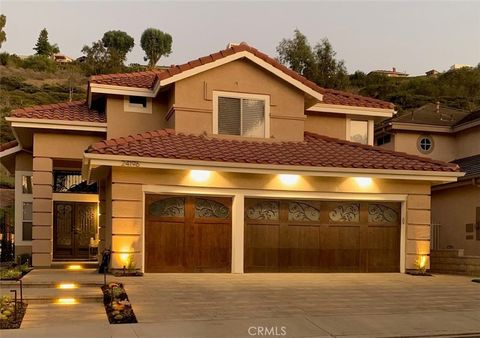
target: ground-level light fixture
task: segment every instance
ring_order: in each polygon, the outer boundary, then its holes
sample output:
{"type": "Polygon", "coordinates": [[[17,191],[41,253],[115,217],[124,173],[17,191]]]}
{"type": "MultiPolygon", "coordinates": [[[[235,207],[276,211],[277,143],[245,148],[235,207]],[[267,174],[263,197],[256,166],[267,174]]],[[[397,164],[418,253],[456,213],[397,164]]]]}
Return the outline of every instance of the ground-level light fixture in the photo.
{"type": "Polygon", "coordinates": [[[81,270],[84,268],[80,265],[74,264],[73,265],[69,265],[67,266],[67,270],[76,271],[81,270]]]}
{"type": "Polygon", "coordinates": [[[78,287],[76,284],[72,283],[61,283],[56,286],[59,289],[74,289],[78,287]]]}
{"type": "Polygon", "coordinates": [[[280,181],[285,185],[292,185],[297,183],[299,179],[299,175],[287,174],[280,174],[279,177],[280,181]]]}
{"type": "Polygon", "coordinates": [[[78,304],[78,300],[75,298],[59,298],[54,301],[55,304],[64,305],[71,305],[78,304]]]}
{"type": "Polygon", "coordinates": [[[211,171],[205,170],[191,170],[190,173],[190,177],[196,182],[204,182],[208,180],[211,174],[211,171]]]}
{"type": "Polygon", "coordinates": [[[371,185],[373,181],[372,178],[368,177],[354,177],[354,179],[359,186],[363,188],[367,187],[371,185]]]}

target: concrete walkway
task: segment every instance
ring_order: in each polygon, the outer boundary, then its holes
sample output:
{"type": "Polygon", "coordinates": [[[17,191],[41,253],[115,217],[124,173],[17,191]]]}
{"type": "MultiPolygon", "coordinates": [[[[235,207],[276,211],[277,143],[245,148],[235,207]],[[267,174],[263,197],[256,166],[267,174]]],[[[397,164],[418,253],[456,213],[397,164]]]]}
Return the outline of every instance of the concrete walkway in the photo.
{"type": "MultiPolygon", "coordinates": [[[[58,305],[47,302],[30,304],[21,330],[1,331],[1,337],[90,337],[261,337],[411,337],[415,336],[430,337],[480,337],[480,284],[472,283],[468,277],[440,275],[432,277],[416,277],[399,274],[247,274],[243,275],[223,274],[148,274],[143,277],[116,278],[109,275],[109,280],[117,280],[124,283],[140,324],[109,325],[101,302],[80,300],[80,305],[58,305]]],[[[25,277],[25,281],[35,285],[63,282],[75,282],[82,286],[75,293],[83,290],[101,295],[99,285],[103,284],[103,277],[91,271],[76,272],[57,270],[36,270],[25,277]]],[[[27,298],[41,292],[40,287],[24,289],[27,298]]],[[[61,290],[63,296],[67,290],[61,290]]]]}

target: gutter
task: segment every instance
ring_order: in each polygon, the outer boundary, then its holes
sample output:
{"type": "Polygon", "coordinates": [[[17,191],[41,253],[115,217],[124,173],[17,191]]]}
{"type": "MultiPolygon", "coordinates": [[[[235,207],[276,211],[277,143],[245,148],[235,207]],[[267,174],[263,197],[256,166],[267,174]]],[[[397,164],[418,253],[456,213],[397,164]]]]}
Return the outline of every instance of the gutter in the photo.
{"type": "Polygon", "coordinates": [[[371,169],[353,168],[323,167],[303,167],[288,165],[279,165],[259,164],[204,161],[194,160],[186,160],[129,156],[84,153],[82,176],[89,181],[91,170],[101,166],[141,168],[158,169],[195,170],[206,170],[241,173],[258,174],[287,174],[322,177],[369,177],[387,179],[415,180],[439,182],[456,182],[458,178],[465,174],[462,172],[452,172],[405,170],[371,169]]]}

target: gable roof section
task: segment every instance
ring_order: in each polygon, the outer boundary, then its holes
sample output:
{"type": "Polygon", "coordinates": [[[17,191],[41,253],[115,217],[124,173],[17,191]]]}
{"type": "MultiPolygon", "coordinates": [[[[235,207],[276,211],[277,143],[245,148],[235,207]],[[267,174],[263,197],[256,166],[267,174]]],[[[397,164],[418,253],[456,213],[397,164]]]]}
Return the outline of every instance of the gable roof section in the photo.
{"type": "Polygon", "coordinates": [[[457,165],[391,151],[378,147],[368,146],[318,135],[310,132],[305,133],[304,142],[279,142],[257,141],[244,141],[193,135],[178,134],[171,130],[159,130],[131,136],[101,141],[90,146],[85,152],[92,154],[129,156],[185,160],[217,162],[294,166],[361,169],[375,169],[453,172],[459,171],[457,165]]]}
{"type": "Polygon", "coordinates": [[[176,65],[164,70],[158,70],[142,72],[101,75],[93,76],[89,79],[91,84],[95,84],[115,86],[140,88],[153,90],[159,81],[161,86],[163,81],[169,80],[184,73],[214,62],[228,57],[238,53],[246,52],[260,59],[276,69],[317,93],[323,95],[322,102],[330,104],[365,107],[387,109],[393,109],[394,105],[391,103],[371,98],[330,89],[326,89],[319,86],[265,54],[246,44],[242,43],[210,55],[196,59],[180,65],[176,65]]]}
{"type": "Polygon", "coordinates": [[[96,110],[89,108],[86,101],[83,100],[77,101],[45,105],[41,105],[13,110],[10,115],[10,118],[29,119],[68,121],[74,121],[98,123],[106,123],[106,115],[96,110]]]}
{"type": "Polygon", "coordinates": [[[441,126],[453,126],[470,114],[468,111],[444,106],[437,106],[437,104],[432,103],[428,103],[407,113],[391,118],[390,122],[410,123],[419,124],[423,124],[441,126]]]}

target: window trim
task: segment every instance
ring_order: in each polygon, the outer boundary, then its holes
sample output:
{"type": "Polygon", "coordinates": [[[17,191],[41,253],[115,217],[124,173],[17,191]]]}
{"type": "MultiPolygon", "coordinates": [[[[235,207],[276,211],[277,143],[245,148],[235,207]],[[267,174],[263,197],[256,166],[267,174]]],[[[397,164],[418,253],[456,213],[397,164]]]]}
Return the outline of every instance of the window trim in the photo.
{"type": "Polygon", "coordinates": [[[131,104],[129,100],[130,96],[140,96],[138,95],[127,95],[129,96],[124,96],[124,111],[127,112],[140,113],[151,114],[152,112],[152,98],[150,98],[146,97],[146,107],[143,107],[143,105],[137,104],[131,104]]]}
{"type": "Polygon", "coordinates": [[[417,150],[422,154],[429,154],[433,152],[435,146],[435,142],[432,136],[430,135],[421,134],[417,139],[417,143],[416,141],[417,146],[417,150]],[[431,143],[430,148],[427,150],[422,149],[421,145],[421,141],[424,139],[428,139],[431,143]]]}
{"type": "MultiPolygon", "coordinates": [[[[265,129],[264,138],[270,138],[270,96],[263,94],[256,94],[237,92],[213,91],[213,124],[212,128],[213,134],[218,135],[218,101],[219,97],[235,98],[240,99],[246,99],[263,100],[265,109],[264,113],[265,121],[265,129]]],[[[240,135],[224,135],[227,136],[253,138],[240,135]]]]}
{"type": "MultiPolygon", "coordinates": [[[[350,125],[351,121],[362,121],[367,122],[367,145],[373,146],[374,144],[374,121],[371,119],[366,119],[350,117],[346,117],[346,135],[345,139],[350,142],[355,142],[350,140],[350,131],[351,127],[350,125]]],[[[362,143],[357,143],[360,144],[362,143]]]]}
{"type": "MultiPolygon", "coordinates": [[[[23,176],[32,176],[33,180],[33,171],[16,171],[15,174],[15,245],[24,246],[31,246],[32,244],[33,236],[31,240],[23,240],[23,203],[28,202],[33,203],[33,198],[33,194],[23,193],[23,186],[22,184],[23,176]]],[[[32,222],[32,228],[33,224],[32,220],[25,220],[32,222]]],[[[33,210],[32,211],[32,219],[33,219],[33,210]]]]}

